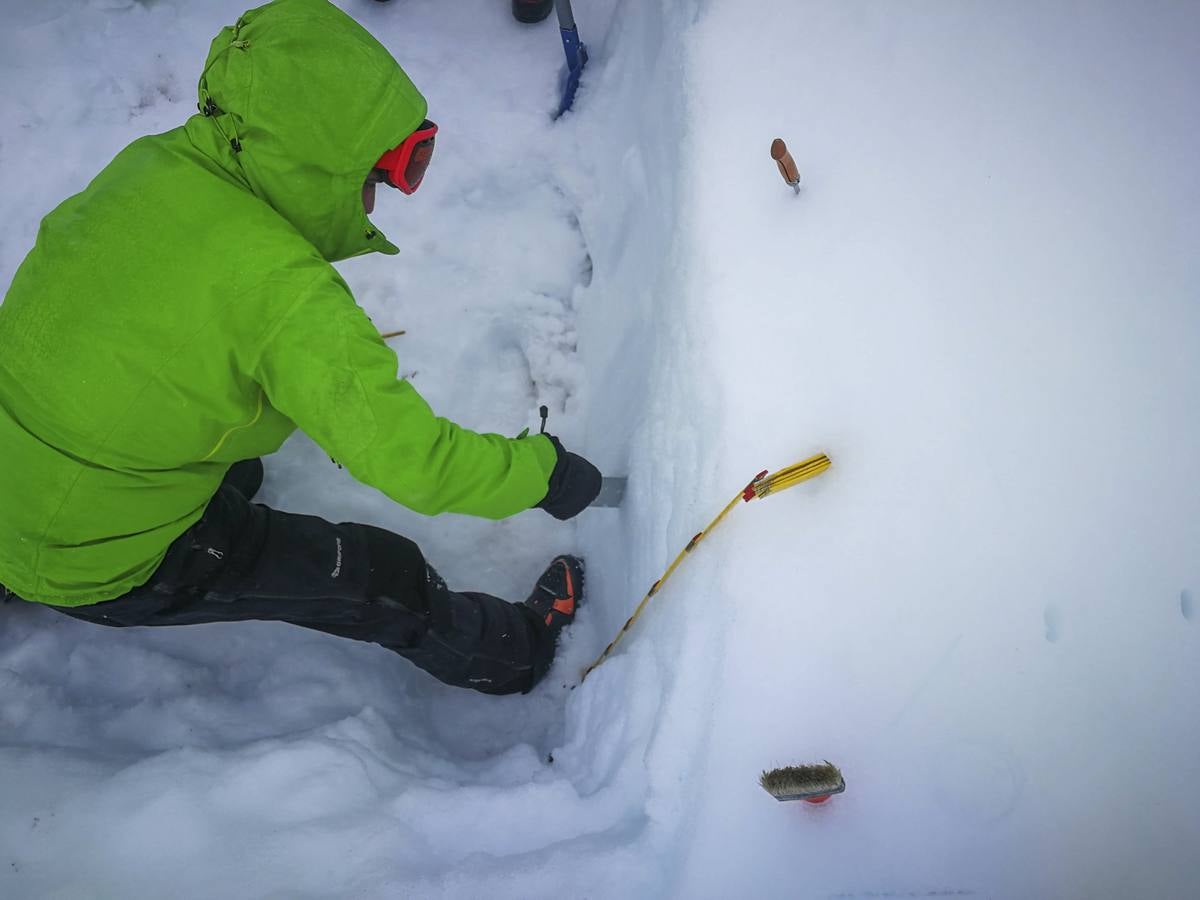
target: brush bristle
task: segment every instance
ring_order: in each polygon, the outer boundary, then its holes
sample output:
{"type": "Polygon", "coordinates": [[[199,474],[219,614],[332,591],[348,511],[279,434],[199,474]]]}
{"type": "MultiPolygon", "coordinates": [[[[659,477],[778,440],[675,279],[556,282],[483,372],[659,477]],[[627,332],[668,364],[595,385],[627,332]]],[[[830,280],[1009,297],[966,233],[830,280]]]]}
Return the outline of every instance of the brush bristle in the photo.
{"type": "Polygon", "coordinates": [[[778,799],[799,799],[839,793],[845,790],[845,783],[839,768],[826,761],[820,764],[783,767],[763,772],[760,779],[761,786],[778,799]]]}

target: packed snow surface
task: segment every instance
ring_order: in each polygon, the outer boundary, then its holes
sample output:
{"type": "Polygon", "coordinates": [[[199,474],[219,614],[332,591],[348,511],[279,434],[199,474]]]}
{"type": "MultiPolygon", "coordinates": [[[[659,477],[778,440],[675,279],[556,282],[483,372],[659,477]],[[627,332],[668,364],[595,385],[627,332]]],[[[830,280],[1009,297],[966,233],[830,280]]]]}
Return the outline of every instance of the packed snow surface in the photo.
{"type": "MultiPolygon", "coordinates": [[[[505,0],[340,0],[409,70],[441,128],[436,159],[419,195],[381,193],[375,218],[403,252],[340,266],[360,302],[392,340],[407,376],[440,413],[474,429],[518,433],[548,404],[551,430],[610,473],[631,476],[626,504],[560,524],[535,510],[500,523],[414,515],[352,480],[300,434],[269,460],[263,500],[283,508],[385,526],[415,539],[452,586],[520,599],[554,552],[578,551],[589,559],[589,599],[547,680],[528,696],[495,698],[447,688],[383,649],[272,623],[109,631],[19,601],[0,607],[0,897],[1192,897],[1200,880],[1200,611],[1200,173],[1200,6],[1183,3],[940,3],[642,0],[576,2],[576,19],[592,54],[574,112],[553,123],[562,53],[554,25],[517,26],[505,0]],[[655,598],[613,657],[579,686],[579,676],[683,545],[755,474],[825,451],[835,466],[810,484],[738,507],[655,598]],[[827,759],[842,767],[849,788],[825,806],[775,802],[755,784],[761,769],[827,759]],[[784,136],[803,174],[799,196],[783,184],[766,151],[784,136]]],[[[47,211],[83,186],[130,139],[176,126],[194,109],[196,78],[213,34],[243,11],[245,0],[1,0],[0,14],[0,286],[7,287],[47,211]]]]}

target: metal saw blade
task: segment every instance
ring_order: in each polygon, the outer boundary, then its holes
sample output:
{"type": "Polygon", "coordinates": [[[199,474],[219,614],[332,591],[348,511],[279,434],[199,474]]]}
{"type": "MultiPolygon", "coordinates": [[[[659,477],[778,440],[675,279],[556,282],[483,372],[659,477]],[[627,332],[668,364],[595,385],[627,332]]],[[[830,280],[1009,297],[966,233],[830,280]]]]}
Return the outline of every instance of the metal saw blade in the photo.
{"type": "Polygon", "coordinates": [[[590,505],[591,507],[613,508],[621,506],[627,483],[627,477],[602,477],[602,484],[600,492],[590,505]]]}

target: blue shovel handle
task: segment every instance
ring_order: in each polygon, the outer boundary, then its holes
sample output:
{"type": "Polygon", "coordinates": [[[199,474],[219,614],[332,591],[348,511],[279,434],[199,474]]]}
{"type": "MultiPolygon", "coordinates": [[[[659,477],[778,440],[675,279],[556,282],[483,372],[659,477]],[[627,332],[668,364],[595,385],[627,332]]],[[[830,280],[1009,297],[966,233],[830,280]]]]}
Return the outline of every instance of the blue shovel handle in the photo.
{"type": "Polygon", "coordinates": [[[555,5],[560,27],[560,32],[567,64],[567,75],[562,98],[557,116],[561,116],[571,108],[579,83],[581,74],[588,61],[587,46],[580,41],[571,6],[570,0],[556,0],[555,5]]]}

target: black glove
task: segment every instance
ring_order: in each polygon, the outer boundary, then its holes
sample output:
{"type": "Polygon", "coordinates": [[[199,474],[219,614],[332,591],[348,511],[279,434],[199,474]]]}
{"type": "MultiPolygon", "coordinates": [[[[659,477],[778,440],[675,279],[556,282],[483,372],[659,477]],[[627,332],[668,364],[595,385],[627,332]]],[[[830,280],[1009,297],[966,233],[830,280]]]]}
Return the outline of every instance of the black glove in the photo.
{"type": "Polygon", "coordinates": [[[550,476],[547,494],[536,506],[560,520],[568,520],[587,508],[600,492],[602,481],[601,472],[587,460],[576,454],[566,451],[559,440],[555,436],[547,435],[557,451],[557,462],[550,476]]]}

